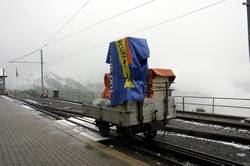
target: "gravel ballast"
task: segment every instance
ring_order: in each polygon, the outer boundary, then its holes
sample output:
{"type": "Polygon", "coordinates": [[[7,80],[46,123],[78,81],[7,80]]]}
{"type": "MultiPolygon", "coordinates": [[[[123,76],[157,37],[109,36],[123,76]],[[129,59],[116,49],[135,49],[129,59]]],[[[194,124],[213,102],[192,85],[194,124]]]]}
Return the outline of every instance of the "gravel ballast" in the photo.
{"type": "MultiPolygon", "coordinates": [[[[166,132],[164,136],[164,132],[158,132],[157,138],[158,138],[172,144],[179,146],[206,153],[220,157],[228,159],[241,163],[245,165],[250,165],[250,145],[244,145],[228,142],[219,141],[215,140],[191,136],[183,134],[176,133],[170,132],[166,132]]],[[[191,129],[196,130],[213,132],[223,134],[238,136],[246,137],[250,138],[250,131],[235,128],[225,127],[217,125],[199,123],[190,121],[176,119],[170,121],[169,126],[173,127],[191,129]]]]}

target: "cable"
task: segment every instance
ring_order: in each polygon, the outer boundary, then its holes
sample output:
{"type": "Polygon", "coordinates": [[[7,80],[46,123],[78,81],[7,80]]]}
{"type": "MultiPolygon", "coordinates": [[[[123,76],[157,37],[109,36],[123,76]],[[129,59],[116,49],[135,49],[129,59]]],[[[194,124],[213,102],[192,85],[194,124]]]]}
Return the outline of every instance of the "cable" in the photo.
{"type": "Polygon", "coordinates": [[[62,27],[57,30],[59,31],[56,31],[54,35],[44,44],[44,46],[48,46],[46,45],[52,40],[66,27],[73,19],[90,1],[91,0],[88,0],[75,12],[76,13],[72,15],[74,16],[72,16],[61,26],[62,27]]]}
{"type": "MultiPolygon", "coordinates": [[[[94,27],[105,22],[132,11],[142,7],[148,4],[153,2],[154,0],[149,1],[134,7],[119,13],[115,15],[111,16],[93,24],[83,28],[77,31],[70,34],[66,35],[63,37],[51,43],[48,43],[51,41],[67,26],[80,11],[91,1],[89,0],[87,0],[75,13],[74,15],[70,17],[62,27],[58,29],[52,37],[40,48],[25,55],[8,62],[10,62],[13,63],[18,60],[22,59],[35,53],[36,52],[40,51],[43,48],[48,46],[52,44],[54,44],[64,39],[72,36],[89,29],[94,27]]],[[[99,43],[98,45],[90,48],[87,50],[92,49],[100,45],[99,43]]],[[[106,44],[106,43],[107,42],[103,43],[106,44]]]]}
{"type": "Polygon", "coordinates": [[[54,39],[58,34],[59,33],[67,26],[80,11],[91,1],[89,0],[87,0],[72,16],[66,21],[67,22],[63,24],[61,28],[57,29],[59,30],[57,31],[56,32],[42,47],[31,52],[15,59],[11,61],[8,62],[10,63],[14,63],[19,60],[34,54],[35,53],[39,51],[44,47],[46,47],[47,43],[54,39]]]}
{"type": "Polygon", "coordinates": [[[125,14],[142,7],[149,4],[153,2],[155,0],[150,0],[152,1],[149,1],[139,5],[126,10],[112,16],[106,18],[102,20],[88,26],[82,28],[76,31],[71,33],[64,36],[59,39],[55,40],[54,42],[48,43],[47,42],[47,46],[51,45],[63,40],[71,37],[77,34],[92,28],[98,25],[103,24],[103,23],[108,21],[125,14]]]}
{"type": "Polygon", "coordinates": [[[32,64],[39,63],[40,64],[42,62],[38,62],[28,61],[17,61],[13,62],[9,62],[12,63],[25,63],[32,64]]]}
{"type": "MultiPolygon", "coordinates": [[[[130,33],[119,38],[127,37],[126,36],[134,34],[148,30],[166,23],[174,21],[182,18],[193,14],[201,11],[212,7],[220,4],[226,1],[227,0],[223,0],[216,2],[203,7],[197,9],[189,12],[187,12],[178,16],[168,19],[165,20],[159,23],[154,24],[143,28],[130,33]]],[[[110,40],[95,45],[83,50],[79,51],[75,53],[70,54],[62,57],[54,58],[54,60],[61,60],[68,57],[75,56],[88,51],[96,48],[106,44],[110,43],[110,40]]]]}
{"type": "MultiPolygon", "coordinates": [[[[70,56],[75,56],[88,51],[99,47],[104,45],[108,43],[109,43],[109,41],[105,41],[105,42],[100,43],[96,45],[90,47],[83,50],[82,50],[72,53],[71,54],[60,57],[57,57],[50,60],[49,61],[56,61],[57,62],[63,60],[65,58],[72,57],[70,56]]],[[[47,64],[48,61],[46,61],[46,65],[48,65],[48,62],[47,64]]]]}
{"type": "Polygon", "coordinates": [[[14,63],[19,60],[31,55],[32,55],[37,52],[41,50],[40,48],[38,49],[37,49],[26,54],[11,61],[8,62],[10,63],[14,63]]]}
{"type": "Polygon", "coordinates": [[[227,0],[222,0],[211,4],[197,9],[189,12],[187,12],[181,15],[168,19],[165,20],[159,23],[155,24],[152,25],[141,29],[133,32],[127,35],[130,35],[144,31],[145,31],[152,28],[159,26],[163,24],[177,20],[186,16],[188,16],[201,11],[212,7],[220,4],[226,1],[227,0]]]}
{"type": "Polygon", "coordinates": [[[244,5],[246,2],[247,1],[244,2],[240,0],[234,0],[234,1],[244,5]]]}

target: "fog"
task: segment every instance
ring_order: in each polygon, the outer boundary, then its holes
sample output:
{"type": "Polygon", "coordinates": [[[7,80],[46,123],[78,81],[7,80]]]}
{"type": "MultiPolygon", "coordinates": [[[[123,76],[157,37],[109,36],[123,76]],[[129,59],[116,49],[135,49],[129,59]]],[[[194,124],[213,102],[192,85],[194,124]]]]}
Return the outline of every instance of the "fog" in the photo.
{"type": "MultiPolygon", "coordinates": [[[[170,68],[177,74],[174,87],[176,95],[189,95],[235,97],[250,98],[250,66],[249,62],[246,7],[237,0],[227,0],[221,4],[161,25],[129,36],[146,38],[150,49],[149,67],[170,68]]],[[[89,29],[69,38],[43,48],[45,63],[44,67],[45,71],[52,72],[64,77],[71,77],[83,84],[102,82],[104,73],[109,71],[109,67],[105,62],[109,42],[116,40],[143,28],[175,17],[219,1],[211,0],[182,0],[178,1],[168,0],[156,0],[151,3],[121,16],[89,29]]],[[[7,62],[43,46],[54,34],[74,13],[86,1],[80,0],[71,1],[67,0],[0,0],[0,17],[1,23],[0,36],[0,66],[6,69],[8,75],[7,88],[15,88],[16,77],[15,73],[16,67],[19,73],[18,84],[31,83],[30,77],[35,75],[39,78],[40,72],[40,64],[11,64],[7,62]]],[[[92,0],[57,36],[54,41],[66,35],[130,8],[146,2],[145,0],[110,0],[106,1],[92,0]]],[[[25,61],[40,61],[39,52],[21,60],[25,61]]]]}

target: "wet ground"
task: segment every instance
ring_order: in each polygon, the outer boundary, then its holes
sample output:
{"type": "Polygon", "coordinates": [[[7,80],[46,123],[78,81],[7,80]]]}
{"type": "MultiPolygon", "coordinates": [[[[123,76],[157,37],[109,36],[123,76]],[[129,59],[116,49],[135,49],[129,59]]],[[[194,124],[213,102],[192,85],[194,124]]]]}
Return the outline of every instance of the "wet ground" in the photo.
{"type": "Polygon", "coordinates": [[[82,135],[80,131],[73,131],[71,126],[64,126],[48,118],[41,116],[35,111],[19,102],[13,100],[2,96],[0,96],[0,161],[1,165],[5,166],[40,165],[49,165],[53,166],[72,165],[115,165],[113,166],[122,165],[147,165],[147,164],[134,158],[90,139],[82,135]]]}

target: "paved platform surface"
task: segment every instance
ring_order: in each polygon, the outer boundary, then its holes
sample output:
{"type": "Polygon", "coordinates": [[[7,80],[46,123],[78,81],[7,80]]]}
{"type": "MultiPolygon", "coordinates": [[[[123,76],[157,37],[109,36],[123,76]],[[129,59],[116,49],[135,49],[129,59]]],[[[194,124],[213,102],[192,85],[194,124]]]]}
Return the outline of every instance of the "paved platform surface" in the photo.
{"type": "Polygon", "coordinates": [[[0,165],[3,166],[38,166],[42,165],[47,166],[47,165],[56,166],[69,166],[88,165],[92,166],[99,165],[112,165],[116,166],[129,165],[147,165],[142,162],[124,154],[81,135],[80,133],[73,131],[69,128],[61,125],[52,120],[36,114],[37,112],[14,100],[9,99],[4,96],[0,96],[0,165]]]}

